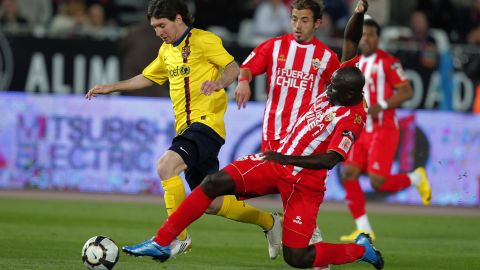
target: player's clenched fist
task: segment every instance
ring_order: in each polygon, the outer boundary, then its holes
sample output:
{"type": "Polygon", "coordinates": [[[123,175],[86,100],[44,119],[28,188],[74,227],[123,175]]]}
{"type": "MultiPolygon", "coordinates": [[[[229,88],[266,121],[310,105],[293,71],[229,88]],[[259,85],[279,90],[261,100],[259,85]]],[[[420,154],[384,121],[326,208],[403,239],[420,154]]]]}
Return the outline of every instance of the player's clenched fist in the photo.
{"type": "Polygon", "coordinates": [[[360,0],[360,2],[359,0],[355,9],[355,13],[366,13],[368,9],[368,2],[365,0],[360,0]]]}
{"type": "Polygon", "coordinates": [[[89,100],[93,97],[94,97],[98,94],[109,94],[113,92],[114,90],[112,86],[110,85],[95,85],[94,87],[89,90],[85,96],[85,98],[89,100]]]}

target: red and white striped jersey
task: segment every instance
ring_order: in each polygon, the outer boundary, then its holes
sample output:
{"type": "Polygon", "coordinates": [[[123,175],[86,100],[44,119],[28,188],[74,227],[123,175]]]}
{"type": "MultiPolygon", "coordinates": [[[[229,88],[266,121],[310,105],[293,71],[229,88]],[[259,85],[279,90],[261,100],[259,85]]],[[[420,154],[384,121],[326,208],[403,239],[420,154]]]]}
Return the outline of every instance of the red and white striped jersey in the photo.
{"type": "MultiPolygon", "coordinates": [[[[365,124],[367,109],[365,101],[353,106],[335,106],[329,102],[326,93],[323,93],[310,107],[307,113],[302,115],[286,138],[282,140],[279,152],[286,155],[305,156],[330,151],[334,151],[346,158],[349,151],[354,142],[359,136],[365,124]]],[[[292,170],[292,174],[297,175],[300,171],[317,175],[320,173],[322,177],[326,176],[327,170],[316,170],[304,169],[300,167],[286,166],[287,168],[292,170]]]]}
{"type": "MultiPolygon", "coordinates": [[[[359,65],[365,77],[364,96],[369,107],[376,104],[380,101],[384,101],[391,97],[394,93],[394,89],[399,86],[408,82],[408,81],[399,60],[382,50],[377,50],[376,53],[367,57],[363,56],[360,56],[359,65]]],[[[391,108],[381,112],[376,120],[370,116],[367,116],[366,129],[367,132],[372,132],[375,126],[387,126],[389,127],[397,125],[397,122],[395,114],[395,109],[391,108]]]]}
{"type": "Polygon", "coordinates": [[[263,140],[278,140],[284,138],[298,118],[308,110],[309,106],[324,90],[324,85],[330,83],[331,74],[340,66],[337,55],[319,40],[315,38],[310,42],[301,44],[295,41],[292,34],[288,34],[267,41],[257,46],[240,67],[250,69],[253,76],[267,72],[267,97],[263,125],[263,140]]]}

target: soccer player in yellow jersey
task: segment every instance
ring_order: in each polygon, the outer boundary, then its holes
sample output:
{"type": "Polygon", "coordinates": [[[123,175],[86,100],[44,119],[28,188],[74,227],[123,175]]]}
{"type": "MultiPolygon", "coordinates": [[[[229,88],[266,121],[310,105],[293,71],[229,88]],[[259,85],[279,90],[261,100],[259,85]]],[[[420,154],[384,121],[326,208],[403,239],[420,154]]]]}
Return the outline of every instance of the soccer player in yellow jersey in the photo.
{"type": "MultiPolygon", "coordinates": [[[[224,114],[227,106],[227,98],[224,88],[231,84],[239,74],[239,66],[223,46],[220,38],[212,33],[191,27],[193,21],[183,0],[150,0],[148,7],[147,16],[157,36],[163,40],[157,58],[146,67],[142,73],[130,79],[107,85],[97,85],[88,91],[85,98],[90,99],[98,94],[108,94],[113,92],[137,90],[157,84],[163,84],[168,81],[170,86],[170,95],[173,105],[175,117],[175,128],[177,135],[172,141],[170,148],[161,156],[157,163],[157,171],[165,191],[164,196],[168,216],[174,212],[186,196],[180,174],[183,170],[187,181],[192,191],[206,176],[219,170],[218,153],[225,140],[224,114]]],[[[269,249],[281,246],[281,223],[278,215],[260,211],[249,205],[237,200],[234,196],[224,196],[213,201],[207,212],[238,221],[259,225],[266,231],[269,242],[269,249]]],[[[191,246],[191,238],[184,230],[171,245],[172,257],[176,256],[188,250],[191,246]]]]}

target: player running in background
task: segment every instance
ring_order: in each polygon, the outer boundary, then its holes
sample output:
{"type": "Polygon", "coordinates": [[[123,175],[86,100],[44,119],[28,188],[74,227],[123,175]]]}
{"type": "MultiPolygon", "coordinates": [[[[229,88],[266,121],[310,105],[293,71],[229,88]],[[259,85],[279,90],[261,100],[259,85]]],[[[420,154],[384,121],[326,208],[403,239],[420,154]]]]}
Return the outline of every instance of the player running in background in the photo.
{"type": "MultiPolygon", "coordinates": [[[[186,196],[180,173],[184,170],[186,180],[192,190],[209,174],[217,172],[219,168],[218,153],[225,140],[224,114],[227,106],[227,98],[224,88],[232,83],[239,74],[239,68],[234,59],[224,48],[220,38],[209,32],[191,27],[193,21],[183,0],[150,0],[148,7],[147,16],[157,36],[163,40],[157,58],[146,67],[141,74],[127,80],[108,85],[97,85],[88,91],[85,98],[90,99],[98,94],[108,94],[113,92],[136,90],[151,86],[156,83],[160,85],[169,82],[171,98],[175,116],[175,129],[177,134],[168,150],[158,160],[156,168],[164,190],[164,197],[168,215],[175,211],[186,196]]],[[[208,213],[215,214],[234,220],[258,225],[267,231],[281,235],[281,227],[273,225],[275,220],[271,213],[260,211],[232,196],[218,197],[212,204],[215,211],[209,210],[208,213]]],[[[184,230],[172,244],[172,257],[180,254],[191,247],[191,238],[184,230]]]]}
{"type": "Polygon", "coordinates": [[[377,269],[383,269],[383,260],[379,251],[375,250],[368,235],[364,234],[359,235],[353,244],[336,244],[321,242],[309,245],[309,241],[314,230],[319,207],[323,199],[327,170],[333,168],[338,162],[342,162],[364,127],[366,116],[366,105],[363,98],[364,77],[359,69],[350,66],[341,68],[334,73],[327,91],[316,99],[307,112],[298,118],[291,131],[281,143],[277,152],[270,151],[265,154],[250,155],[233,162],[219,172],[209,176],[185,199],[176,212],[169,217],[158,231],[156,237],[136,245],[123,247],[124,252],[137,256],[150,256],[157,260],[164,261],[170,258],[170,244],[177,234],[202,215],[215,197],[230,194],[247,198],[276,193],[280,193],[284,208],[283,251],[284,260],[291,266],[299,268],[322,267],[331,264],[345,264],[360,260],[370,263],[377,269]]]}
{"type": "Polygon", "coordinates": [[[367,218],[365,196],[360,186],[358,179],[361,173],[368,173],[373,188],[377,191],[394,193],[412,186],[416,187],[425,205],[429,205],[431,197],[431,189],[424,168],[420,167],[410,174],[390,174],[392,165],[399,141],[399,128],[394,109],[413,96],[412,89],[398,60],[379,48],[380,26],[373,19],[366,19],[364,23],[363,34],[360,44],[361,54],[359,60],[359,65],[365,77],[364,95],[369,107],[366,125],[359,140],[355,144],[345,163],[345,168],[342,179],[346,194],[346,202],[355,221],[357,229],[348,235],[341,236],[340,241],[352,242],[361,233],[367,233],[375,240],[375,235],[367,218]]]}
{"type": "MultiPolygon", "coordinates": [[[[270,39],[256,47],[241,66],[239,79],[235,94],[238,108],[245,108],[251,94],[250,82],[254,76],[266,73],[267,79],[267,98],[262,127],[262,151],[270,150],[277,151],[281,140],[287,136],[298,118],[308,110],[309,106],[318,96],[324,92],[324,86],[329,83],[333,72],[338,69],[340,65],[336,53],[315,37],[315,30],[321,26],[324,7],[322,2],[314,0],[294,0],[292,4],[291,25],[292,33],[270,39]]],[[[356,55],[359,41],[362,35],[363,17],[368,8],[367,1],[361,0],[357,5],[354,13],[350,19],[345,30],[342,52],[342,62],[352,58],[356,55]]],[[[279,251],[279,247],[269,247],[270,258],[275,258],[279,251]]],[[[313,242],[321,241],[321,232],[317,229],[314,235],[313,242]]]]}

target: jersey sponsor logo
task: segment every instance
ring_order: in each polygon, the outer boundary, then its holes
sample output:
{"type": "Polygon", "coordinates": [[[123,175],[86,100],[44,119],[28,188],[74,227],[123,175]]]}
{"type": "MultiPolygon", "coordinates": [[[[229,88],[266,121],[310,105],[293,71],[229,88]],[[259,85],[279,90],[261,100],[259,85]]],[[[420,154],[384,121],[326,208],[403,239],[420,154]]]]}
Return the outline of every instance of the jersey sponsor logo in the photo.
{"type": "Polygon", "coordinates": [[[348,152],[350,149],[352,145],[352,140],[348,137],[343,137],[343,138],[339,145],[339,148],[345,152],[345,153],[349,153],[348,152]]]}
{"type": "Polygon", "coordinates": [[[190,73],[190,68],[188,64],[182,64],[181,66],[177,66],[173,68],[168,68],[169,76],[172,77],[182,76],[185,77],[189,75],[190,73]]]}
{"type": "Polygon", "coordinates": [[[307,126],[309,131],[317,127],[318,127],[319,131],[323,131],[325,127],[325,123],[322,122],[322,119],[327,122],[332,121],[336,114],[335,112],[329,112],[327,116],[323,117],[322,117],[325,112],[323,110],[328,103],[323,102],[319,103],[318,102],[314,104],[314,108],[313,111],[311,111],[307,112],[305,116],[307,121],[307,126]]]}
{"type": "Polygon", "coordinates": [[[318,70],[320,68],[321,64],[321,60],[320,60],[317,58],[316,58],[312,60],[312,65],[314,69],[314,70],[318,70]]]}
{"type": "Polygon", "coordinates": [[[348,130],[343,130],[342,133],[343,136],[347,136],[348,137],[353,141],[355,140],[355,135],[353,134],[354,133],[348,130]]]}
{"type": "Polygon", "coordinates": [[[277,76],[275,82],[276,86],[294,88],[301,90],[312,90],[315,77],[315,75],[313,74],[297,70],[287,69],[277,69],[276,74],[277,76]]]}
{"type": "Polygon", "coordinates": [[[255,52],[252,51],[245,60],[242,64],[244,65],[246,64],[256,55],[255,52]]]}
{"type": "Polygon", "coordinates": [[[320,121],[321,117],[319,117],[313,112],[308,112],[306,116],[307,122],[307,126],[309,131],[315,128],[316,127],[318,127],[319,130],[323,130],[325,125],[320,121]]]}

